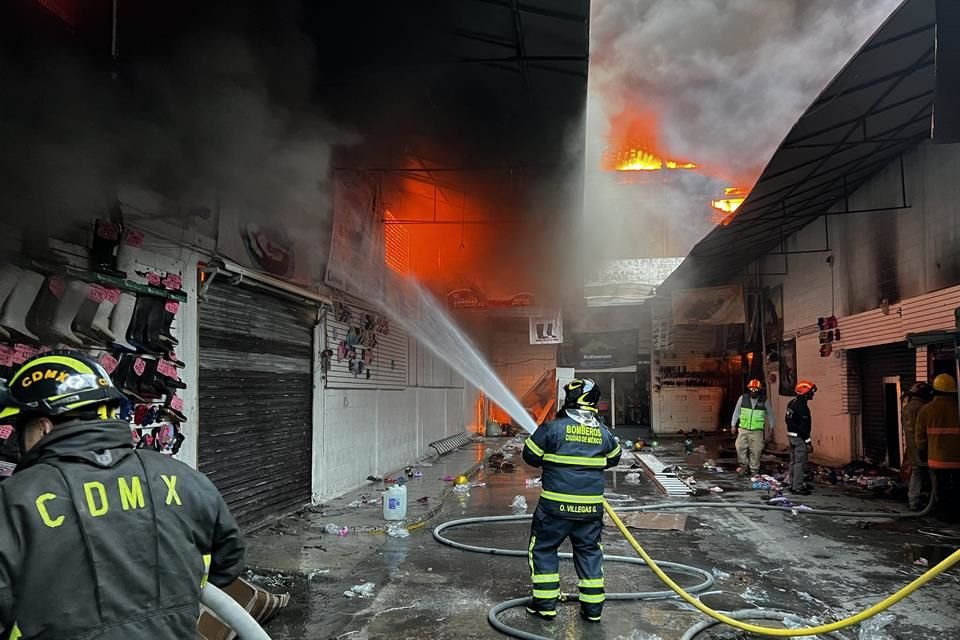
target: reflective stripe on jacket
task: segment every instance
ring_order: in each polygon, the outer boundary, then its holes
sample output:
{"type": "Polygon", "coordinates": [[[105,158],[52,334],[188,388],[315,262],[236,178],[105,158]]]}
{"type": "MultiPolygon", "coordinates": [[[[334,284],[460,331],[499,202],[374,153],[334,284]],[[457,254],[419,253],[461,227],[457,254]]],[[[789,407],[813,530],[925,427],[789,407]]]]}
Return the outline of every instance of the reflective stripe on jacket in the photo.
{"type": "Polygon", "coordinates": [[[618,465],[621,455],[621,449],[605,426],[601,423],[596,426],[582,424],[569,417],[565,416],[540,426],[526,442],[523,451],[523,458],[530,465],[543,468],[540,506],[548,513],[558,517],[576,519],[591,519],[601,517],[604,486],[603,469],[618,465]]]}
{"type": "Polygon", "coordinates": [[[755,408],[751,408],[752,404],[752,399],[748,393],[742,396],[740,404],[739,428],[746,430],[762,430],[765,428],[767,416],[766,403],[758,397],[755,408]]]}
{"type": "Polygon", "coordinates": [[[931,469],[953,470],[960,469],[960,411],[958,407],[956,395],[938,395],[929,403],[920,409],[917,415],[915,426],[918,453],[921,459],[926,458],[931,469]]]}

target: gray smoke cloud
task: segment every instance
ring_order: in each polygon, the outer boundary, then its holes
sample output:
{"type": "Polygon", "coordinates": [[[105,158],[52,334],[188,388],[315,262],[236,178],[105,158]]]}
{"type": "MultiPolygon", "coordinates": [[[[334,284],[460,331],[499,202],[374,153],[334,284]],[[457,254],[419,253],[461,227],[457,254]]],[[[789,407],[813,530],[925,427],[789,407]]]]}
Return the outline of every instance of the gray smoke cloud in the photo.
{"type": "MultiPolygon", "coordinates": [[[[609,176],[597,175],[603,146],[617,132],[610,129],[610,119],[627,110],[652,114],[663,155],[697,162],[717,183],[708,187],[716,191],[725,186],[750,186],[795,121],[864,42],[900,4],[900,0],[595,0],[592,4],[590,85],[588,100],[588,202],[605,199],[604,191],[616,188],[609,176]]],[[[668,207],[661,201],[655,209],[639,204],[637,216],[657,218],[668,207]]],[[[693,221],[691,234],[682,244],[691,245],[703,234],[699,219],[693,221]]],[[[702,195],[697,188],[689,197],[700,199],[702,195]]]]}
{"type": "MultiPolygon", "coordinates": [[[[94,218],[106,216],[120,192],[150,191],[164,196],[154,207],[148,198],[137,199],[125,211],[126,221],[138,227],[160,219],[177,224],[197,224],[217,237],[220,209],[238,211],[243,224],[260,222],[296,239],[312,238],[319,257],[327,254],[331,208],[331,158],[336,145],[353,143],[357,136],[333,124],[312,103],[318,67],[311,42],[302,34],[291,32],[271,46],[255,45],[234,32],[206,33],[183,37],[172,55],[161,60],[135,59],[120,66],[117,78],[72,50],[55,51],[37,61],[0,60],[7,72],[4,87],[19,98],[0,107],[0,165],[8,187],[0,196],[0,213],[5,223],[21,228],[25,237],[57,237],[82,243],[94,218]],[[192,217],[191,211],[207,206],[206,220],[192,217]]],[[[312,275],[319,276],[319,264],[311,264],[312,275]]],[[[317,262],[312,254],[301,258],[317,262]]]]}

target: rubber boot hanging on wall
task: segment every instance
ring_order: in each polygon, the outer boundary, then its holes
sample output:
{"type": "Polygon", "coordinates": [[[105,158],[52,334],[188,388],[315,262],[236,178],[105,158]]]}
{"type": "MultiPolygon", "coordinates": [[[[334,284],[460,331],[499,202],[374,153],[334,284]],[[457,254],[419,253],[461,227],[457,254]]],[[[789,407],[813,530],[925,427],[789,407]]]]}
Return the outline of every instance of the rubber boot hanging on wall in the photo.
{"type": "MultiPolygon", "coordinates": [[[[13,264],[7,264],[0,267],[0,310],[2,308],[15,287],[21,275],[21,270],[13,264]]],[[[9,338],[10,334],[0,326],[0,337],[5,338],[9,338]]]]}
{"type": "Polygon", "coordinates": [[[101,273],[123,279],[127,277],[126,273],[117,269],[117,255],[122,229],[118,224],[102,219],[98,219],[95,224],[94,231],[94,236],[90,252],[91,264],[92,269],[101,273]]]}
{"type": "Polygon", "coordinates": [[[120,292],[118,301],[114,308],[111,316],[110,329],[111,333],[115,336],[114,342],[118,347],[128,351],[136,351],[137,349],[125,339],[133,316],[136,304],[136,299],[134,295],[126,292],[120,292]]]}
{"type": "Polygon", "coordinates": [[[77,317],[84,302],[88,297],[90,287],[89,283],[77,280],[67,282],[62,296],[56,305],[49,331],[55,336],[69,345],[78,347],[83,345],[83,340],[73,332],[74,321],[77,317]]]}
{"type": "Polygon", "coordinates": [[[27,317],[39,294],[44,282],[44,277],[40,274],[30,270],[22,270],[19,275],[19,279],[4,304],[2,316],[0,316],[0,324],[10,332],[15,337],[33,342],[39,341],[39,337],[27,328],[27,317]]]}
{"type": "Polygon", "coordinates": [[[108,342],[113,342],[116,338],[110,327],[110,320],[115,307],[119,300],[120,294],[119,290],[104,287],[104,298],[99,305],[91,326],[94,332],[101,336],[108,342]]]}

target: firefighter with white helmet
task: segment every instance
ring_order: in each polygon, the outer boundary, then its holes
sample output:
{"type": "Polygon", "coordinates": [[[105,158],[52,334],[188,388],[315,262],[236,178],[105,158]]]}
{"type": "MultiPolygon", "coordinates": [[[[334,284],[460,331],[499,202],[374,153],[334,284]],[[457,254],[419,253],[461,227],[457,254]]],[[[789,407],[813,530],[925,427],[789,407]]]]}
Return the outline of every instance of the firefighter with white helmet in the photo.
{"type": "Polygon", "coordinates": [[[605,598],[603,571],[603,553],[600,541],[603,513],[604,469],[618,465],[621,455],[621,447],[597,415],[600,392],[595,382],[589,379],[575,379],[565,386],[565,403],[556,420],[541,425],[526,442],[522,453],[524,461],[532,466],[543,468],[541,497],[533,517],[528,558],[532,574],[533,596],[527,612],[548,621],[555,619],[560,590],[558,547],[570,537],[579,583],[579,599],[582,617],[589,622],[599,622],[605,598]]]}

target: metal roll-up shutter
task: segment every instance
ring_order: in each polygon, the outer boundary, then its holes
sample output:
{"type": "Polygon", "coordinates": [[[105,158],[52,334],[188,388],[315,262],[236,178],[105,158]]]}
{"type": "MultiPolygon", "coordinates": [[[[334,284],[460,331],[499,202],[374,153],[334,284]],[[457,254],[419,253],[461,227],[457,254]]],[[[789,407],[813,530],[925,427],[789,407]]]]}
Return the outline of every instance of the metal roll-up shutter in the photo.
{"type": "Polygon", "coordinates": [[[311,494],[311,439],[313,392],[312,368],[314,308],[251,286],[233,286],[214,279],[200,307],[199,429],[198,465],[222,493],[236,520],[245,528],[278,515],[286,514],[309,502],[311,494]]]}
{"type": "Polygon", "coordinates": [[[861,379],[861,418],[864,454],[875,462],[883,462],[887,456],[886,416],[883,377],[899,376],[901,381],[901,389],[905,390],[914,383],[916,362],[914,350],[910,349],[904,341],[894,344],[865,348],[856,350],[861,379]]]}

